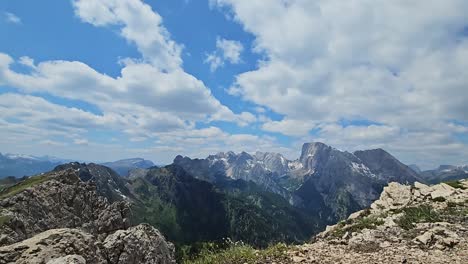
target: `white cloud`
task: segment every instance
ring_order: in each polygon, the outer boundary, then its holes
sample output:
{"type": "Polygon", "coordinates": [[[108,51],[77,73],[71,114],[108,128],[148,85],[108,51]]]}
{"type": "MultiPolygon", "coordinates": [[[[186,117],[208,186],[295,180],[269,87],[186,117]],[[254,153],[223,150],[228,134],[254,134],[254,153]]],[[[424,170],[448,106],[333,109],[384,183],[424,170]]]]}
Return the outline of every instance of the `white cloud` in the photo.
{"type": "Polygon", "coordinates": [[[218,37],[216,41],[216,50],[206,56],[205,63],[210,63],[210,69],[212,72],[219,68],[223,66],[226,61],[232,64],[238,64],[242,61],[241,58],[241,54],[244,48],[241,42],[232,40],[223,39],[218,37]]]}
{"type": "Polygon", "coordinates": [[[217,70],[220,67],[224,65],[224,62],[222,58],[215,53],[217,52],[212,52],[214,53],[208,54],[206,56],[205,63],[208,63],[210,66],[210,70],[213,72],[217,70]]]}
{"type": "Polygon", "coordinates": [[[242,113],[237,115],[213,97],[210,90],[198,79],[184,71],[181,67],[180,46],[173,41],[163,26],[161,17],[147,5],[138,0],[112,1],[99,1],[74,1],[77,15],[83,20],[97,26],[116,25],[120,26],[122,36],[135,43],[143,56],[144,62],[131,59],[122,60],[123,66],[120,77],[114,78],[98,72],[82,62],[74,61],[46,61],[36,64],[30,57],[21,57],[19,63],[29,66],[33,71],[27,74],[16,72],[10,66],[16,62],[7,54],[0,54],[0,83],[17,88],[27,93],[47,93],[60,97],[76,100],[82,100],[94,105],[103,112],[104,117],[112,119],[124,126],[131,126],[126,131],[144,130],[148,133],[193,126],[194,122],[209,122],[215,120],[232,121],[243,125],[253,121],[250,114],[242,113]]]}
{"type": "Polygon", "coordinates": [[[20,57],[18,62],[23,65],[31,68],[35,68],[34,61],[32,58],[25,56],[21,57],[20,57]]]}
{"type": "Polygon", "coordinates": [[[21,18],[20,18],[14,14],[9,12],[4,12],[4,15],[6,22],[14,24],[21,24],[21,18]]]}
{"type": "Polygon", "coordinates": [[[75,139],[74,142],[74,144],[79,145],[88,145],[89,143],[87,139],[75,139]]]}
{"type": "MultiPolygon", "coordinates": [[[[113,77],[97,71],[83,62],[58,60],[34,62],[33,58],[24,56],[17,60],[6,54],[0,53],[0,84],[18,89],[20,93],[8,93],[0,95],[0,135],[2,147],[14,152],[17,147],[24,152],[37,153],[37,144],[71,156],[102,159],[106,151],[112,150],[111,156],[117,157],[126,152],[125,143],[147,140],[156,140],[163,133],[171,133],[175,131],[194,130],[197,124],[206,125],[213,121],[224,121],[233,122],[243,126],[256,121],[255,116],[247,112],[236,114],[216,99],[202,81],[184,71],[181,57],[182,45],[175,42],[163,25],[161,16],[140,0],[110,0],[100,1],[78,0],[72,2],[78,19],[96,26],[117,28],[121,36],[138,49],[143,58],[125,58],[118,61],[122,67],[120,75],[113,77]],[[129,139],[110,145],[89,140],[89,135],[106,131],[127,135],[129,139]],[[46,99],[49,95],[74,101],[84,102],[94,107],[94,112],[53,103],[46,99]],[[29,72],[15,71],[15,63],[29,67],[29,72]],[[66,144],[74,144],[73,150],[65,148],[66,144]],[[85,156],[91,151],[95,151],[94,155],[85,156]]],[[[158,153],[159,157],[163,157],[167,160],[167,154],[158,153]]]]}
{"type": "Polygon", "coordinates": [[[296,120],[284,119],[280,121],[268,121],[263,124],[262,127],[263,130],[273,132],[277,132],[281,133],[285,135],[294,136],[299,136],[306,135],[317,125],[313,122],[302,120],[296,120]]]}
{"type": "Polygon", "coordinates": [[[135,44],[145,59],[158,69],[170,71],[179,69],[182,63],[181,54],[182,46],[176,43],[170,38],[170,34],[162,24],[162,19],[160,15],[152,10],[150,6],[139,0],[107,0],[103,1],[87,0],[75,0],[73,3],[75,8],[75,12],[78,17],[85,22],[98,26],[105,26],[114,25],[121,26],[120,34],[129,41],[135,44]]]}
{"type": "MultiPolygon", "coordinates": [[[[468,73],[468,37],[463,33],[468,24],[468,2],[463,0],[433,1],[343,1],[337,0],[309,1],[305,0],[283,1],[212,0],[211,4],[232,14],[232,19],[240,24],[255,37],[253,50],[266,56],[257,69],[238,75],[229,92],[285,116],[283,121],[268,122],[263,125],[264,129],[307,138],[308,129],[301,126],[294,127],[285,125],[292,120],[317,123],[323,131],[320,135],[325,142],[339,142],[339,136],[362,143],[363,148],[385,142],[384,148],[390,148],[407,138],[423,141],[411,135],[427,135],[429,141],[425,141],[425,146],[414,146],[422,156],[428,145],[437,149],[449,139],[458,147],[452,149],[459,161],[467,151],[468,146],[462,142],[457,141],[449,127],[451,120],[468,122],[468,73]],[[342,120],[369,120],[384,126],[365,126],[361,128],[341,128],[339,133],[330,133],[325,125],[337,125],[342,120]],[[445,137],[433,136],[441,134],[445,137]],[[464,146],[461,152],[459,146],[464,146]]],[[[435,162],[442,159],[435,154],[430,161],[435,162]]]]}
{"type": "Polygon", "coordinates": [[[217,38],[216,45],[217,49],[221,51],[222,53],[223,58],[233,64],[237,64],[241,62],[241,60],[240,56],[243,50],[243,45],[238,41],[229,40],[220,38],[217,38]]]}

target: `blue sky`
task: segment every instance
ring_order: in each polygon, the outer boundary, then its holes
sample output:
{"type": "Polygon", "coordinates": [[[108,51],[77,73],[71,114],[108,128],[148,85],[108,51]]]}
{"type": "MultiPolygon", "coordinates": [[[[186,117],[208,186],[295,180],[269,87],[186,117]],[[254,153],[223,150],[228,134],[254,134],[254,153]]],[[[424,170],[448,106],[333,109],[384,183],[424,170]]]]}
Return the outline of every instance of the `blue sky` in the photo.
{"type": "Polygon", "coordinates": [[[158,163],[168,163],[178,154],[200,157],[219,151],[271,151],[283,153],[290,158],[297,158],[302,142],[320,141],[344,150],[352,150],[383,147],[406,163],[415,163],[425,168],[434,167],[441,163],[460,164],[468,163],[468,73],[468,27],[467,2],[460,0],[413,4],[355,1],[346,4],[341,1],[241,1],[225,0],[195,1],[86,0],[66,1],[0,1],[0,126],[0,152],[51,155],[74,159],[104,161],[137,156],[148,158],[158,163]]]}

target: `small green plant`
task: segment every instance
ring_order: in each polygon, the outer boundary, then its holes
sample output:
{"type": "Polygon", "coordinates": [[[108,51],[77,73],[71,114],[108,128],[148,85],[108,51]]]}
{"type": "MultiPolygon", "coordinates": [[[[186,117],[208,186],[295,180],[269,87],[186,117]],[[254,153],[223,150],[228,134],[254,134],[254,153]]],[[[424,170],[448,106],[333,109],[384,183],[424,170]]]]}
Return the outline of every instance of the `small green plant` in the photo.
{"type": "Polygon", "coordinates": [[[461,189],[466,189],[466,187],[459,181],[446,181],[448,182],[443,182],[446,184],[454,188],[461,189]]]}
{"type": "Polygon", "coordinates": [[[375,229],[376,227],[384,224],[384,222],[383,220],[376,217],[365,217],[359,219],[353,224],[349,227],[347,231],[354,232],[356,232],[365,229],[375,229]]]}
{"type": "Polygon", "coordinates": [[[444,202],[447,200],[443,197],[437,197],[431,200],[435,201],[433,202],[444,202]]]}
{"type": "Polygon", "coordinates": [[[338,238],[342,237],[347,232],[353,233],[351,232],[358,232],[364,229],[375,229],[376,227],[384,224],[383,220],[375,216],[368,216],[366,217],[358,218],[351,222],[351,223],[344,221],[340,222],[337,227],[331,234],[334,237],[338,238]],[[347,224],[349,225],[344,225],[347,224]]]}
{"type": "Polygon", "coordinates": [[[7,215],[0,215],[0,227],[7,223],[11,218],[11,216],[7,215]]]}
{"type": "Polygon", "coordinates": [[[444,218],[462,217],[463,218],[468,216],[468,209],[463,203],[449,202],[447,203],[447,207],[441,212],[444,218]]]}
{"type": "Polygon", "coordinates": [[[407,207],[402,210],[403,214],[400,219],[396,221],[399,226],[404,229],[409,230],[413,228],[415,223],[430,222],[436,222],[440,220],[440,216],[431,206],[427,205],[422,205],[417,207],[407,207]]]}
{"type": "Polygon", "coordinates": [[[225,264],[262,263],[269,263],[275,261],[278,263],[288,263],[290,260],[287,254],[288,246],[280,243],[263,250],[257,250],[248,245],[242,244],[234,244],[227,249],[219,250],[208,249],[204,250],[194,259],[185,259],[181,261],[181,263],[188,264],[212,264],[221,263],[225,264]]]}

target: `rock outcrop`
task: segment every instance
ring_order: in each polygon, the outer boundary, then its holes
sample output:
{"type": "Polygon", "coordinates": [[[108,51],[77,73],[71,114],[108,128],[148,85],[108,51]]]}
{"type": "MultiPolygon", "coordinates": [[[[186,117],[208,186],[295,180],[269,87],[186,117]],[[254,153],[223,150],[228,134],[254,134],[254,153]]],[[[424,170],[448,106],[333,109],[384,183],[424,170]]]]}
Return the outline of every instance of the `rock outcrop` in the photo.
{"type": "Polygon", "coordinates": [[[119,230],[108,236],[102,241],[96,240],[95,236],[78,229],[65,228],[59,229],[51,229],[41,233],[33,237],[11,245],[0,248],[0,263],[15,263],[19,264],[38,263],[56,264],[61,263],[100,263],[104,264],[149,263],[175,263],[173,256],[174,249],[172,244],[166,242],[161,234],[155,229],[148,225],[140,225],[124,230],[119,230]]]}
{"type": "Polygon", "coordinates": [[[289,251],[290,263],[426,263],[468,263],[468,180],[464,180],[450,184],[441,184],[429,186],[417,182],[412,186],[392,183],[385,187],[379,199],[372,204],[371,208],[360,211],[350,215],[348,219],[326,229],[314,238],[312,243],[294,247],[289,251]]]}
{"type": "Polygon", "coordinates": [[[110,203],[106,197],[98,195],[95,182],[91,180],[85,182],[80,179],[79,171],[74,169],[67,169],[29,178],[0,192],[0,263],[174,263],[174,249],[172,244],[166,241],[159,231],[148,225],[140,225],[130,228],[130,208],[127,201],[118,201],[110,203]]]}
{"type": "Polygon", "coordinates": [[[86,163],[70,162],[72,163],[63,164],[56,167],[54,171],[58,172],[70,169],[74,170],[79,177],[81,181],[86,182],[92,182],[96,186],[96,190],[98,195],[106,197],[110,202],[119,201],[130,201],[134,198],[132,194],[127,187],[127,180],[119,175],[114,171],[112,169],[102,165],[92,163],[84,164],[86,163]]]}
{"type": "Polygon", "coordinates": [[[0,246],[13,243],[30,237],[45,230],[57,228],[81,228],[88,232],[105,235],[116,230],[129,227],[129,218],[130,211],[127,202],[118,202],[110,204],[105,197],[97,195],[95,186],[92,182],[86,183],[81,181],[76,172],[72,170],[65,170],[32,177],[11,187],[0,194],[0,214],[2,218],[6,219],[0,227],[0,246]]]}

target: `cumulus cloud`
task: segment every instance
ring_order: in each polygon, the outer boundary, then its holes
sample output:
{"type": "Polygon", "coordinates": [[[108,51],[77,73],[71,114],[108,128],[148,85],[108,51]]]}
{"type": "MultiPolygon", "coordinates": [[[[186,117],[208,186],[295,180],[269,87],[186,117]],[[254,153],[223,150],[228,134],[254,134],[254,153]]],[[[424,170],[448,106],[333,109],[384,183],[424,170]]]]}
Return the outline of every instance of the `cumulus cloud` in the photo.
{"type": "MultiPolygon", "coordinates": [[[[284,1],[211,0],[211,5],[231,14],[232,19],[255,36],[253,50],[267,56],[259,64],[259,69],[239,74],[229,92],[243,99],[268,108],[284,116],[284,121],[268,122],[263,125],[263,129],[307,138],[309,130],[300,125],[295,128],[286,124],[292,120],[317,123],[322,131],[320,138],[327,142],[338,142],[338,137],[344,137],[360,143],[364,147],[387,141],[386,148],[396,145],[406,137],[421,142],[414,134],[426,135],[430,141],[424,143],[437,148],[447,143],[447,138],[454,142],[453,149],[460,161],[468,146],[454,138],[453,131],[448,128],[453,120],[468,122],[468,77],[466,73],[468,58],[468,38],[465,32],[468,22],[467,10],[468,2],[462,0],[434,1],[341,1],[337,0],[311,1],[304,0],[284,1]],[[367,125],[362,128],[342,127],[338,121],[343,120],[369,120],[383,126],[367,125]],[[327,123],[339,127],[340,133],[332,133],[327,123]],[[464,146],[464,151],[460,152],[459,145],[464,146]],[[441,134],[445,137],[433,136],[441,134]]],[[[426,150],[421,146],[415,146],[421,154],[426,150]]],[[[439,159],[434,155],[430,161],[439,159]]]]}
{"type": "MultiPolygon", "coordinates": [[[[174,41],[164,26],[161,16],[148,5],[139,0],[109,0],[103,1],[77,0],[72,2],[76,16],[82,21],[98,27],[109,27],[116,28],[122,37],[137,48],[142,58],[124,58],[119,61],[122,66],[120,74],[114,77],[101,73],[82,62],[59,60],[34,62],[34,59],[26,56],[16,59],[7,54],[0,53],[0,85],[16,88],[20,93],[5,93],[0,95],[0,121],[5,142],[9,139],[15,138],[30,143],[34,140],[44,145],[58,148],[64,146],[52,143],[51,137],[60,138],[61,142],[67,142],[80,146],[108,148],[88,140],[88,133],[98,131],[111,131],[127,134],[131,143],[158,138],[159,134],[182,130],[194,130],[197,124],[205,125],[213,121],[221,121],[234,122],[242,126],[256,121],[255,115],[247,112],[234,113],[213,96],[209,88],[200,80],[183,70],[181,54],[183,46],[174,41]],[[54,103],[47,100],[48,96],[87,103],[97,110],[93,112],[54,103]],[[29,68],[27,72],[15,70],[15,64],[20,64],[29,68]]],[[[229,51],[227,55],[230,60],[235,60],[235,54],[229,51]]],[[[111,149],[119,148],[114,146],[107,146],[111,149]]]]}
{"type": "Polygon", "coordinates": [[[170,34],[162,24],[162,19],[160,15],[152,10],[150,6],[139,0],[108,0],[104,1],[86,0],[75,0],[73,3],[76,15],[83,21],[96,26],[105,26],[114,25],[121,26],[120,34],[129,41],[135,44],[142,55],[147,60],[154,66],[162,70],[178,70],[182,63],[181,54],[182,47],[171,39],[170,34]]]}
{"type": "Polygon", "coordinates": [[[218,37],[216,41],[216,50],[206,56],[205,63],[210,64],[210,69],[212,72],[216,70],[224,65],[226,61],[232,64],[239,64],[241,61],[241,54],[244,48],[241,42],[232,40],[223,39],[218,37]]]}

